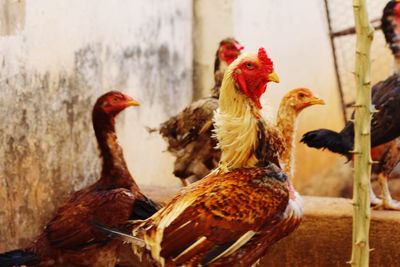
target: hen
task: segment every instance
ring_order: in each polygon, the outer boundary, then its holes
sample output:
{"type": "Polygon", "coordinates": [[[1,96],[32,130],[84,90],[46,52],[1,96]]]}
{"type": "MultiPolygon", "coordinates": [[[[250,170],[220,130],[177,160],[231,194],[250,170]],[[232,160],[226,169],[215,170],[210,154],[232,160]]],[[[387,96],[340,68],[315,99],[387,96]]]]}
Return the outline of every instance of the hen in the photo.
{"type": "Polygon", "coordinates": [[[213,130],[212,118],[213,113],[218,107],[219,90],[225,70],[230,63],[237,58],[243,48],[234,38],[226,38],[220,42],[216,55],[214,70],[215,84],[212,90],[212,95],[195,101],[178,114],[172,117],[165,122],[161,124],[159,131],[168,144],[168,151],[173,154],[176,158],[174,165],[174,175],[180,178],[185,186],[188,181],[195,181],[200,179],[206,175],[217,166],[220,156],[220,151],[215,148],[216,144],[216,140],[210,137],[213,130]]]}
{"type": "Polygon", "coordinates": [[[121,111],[130,106],[139,106],[137,102],[130,97],[116,91],[111,91],[100,97],[94,106],[92,115],[93,121],[93,126],[101,153],[102,161],[102,169],[100,179],[94,184],[75,193],[56,211],[55,215],[45,227],[42,233],[26,249],[11,251],[0,255],[0,266],[30,265],[45,266],[114,266],[117,262],[118,257],[117,251],[122,244],[119,240],[112,240],[105,236],[92,225],[90,221],[97,221],[109,225],[117,226],[129,219],[144,219],[150,216],[158,210],[158,206],[140,192],[139,188],[130,174],[124,159],[122,149],[118,143],[115,131],[115,118],[121,111]]]}
{"type": "Polygon", "coordinates": [[[293,152],[295,144],[295,136],[296,120],[300,112],[306,108],[317,104],[324,105],[324,101],[316,96],[314,94],[310,89],[304,88],[298,88],[290,91],[286,94],[281,101],[277,114],[276,125],[277,128],[281,134],[282,142],[282,149],[279,156],[281,165],[284,172],[290,175],[290,177],[294,177],[294,154],[293,152]]]}
{"type": "MultiPolygon", "coordinates": [[[[400,135],[400,125],[398,122],[400,118],[400,77],[397,72],[383,81],[379,82],[372,87],[372,103],[379,112],[373,114],[371,125],[371,158],[378,163],[372,167],[372,172],[377,175],[380,183],[383,195],[382,201],[376,197],[371,188],[371,204],[375,205],[384,209],[393,209],[400,210],[400,205],[392,199],[388,189],[387,178],[400,159],[397,147],[398,140],[394,140],[400,135]]],[[[352,151],[354,144],[354,123],[350,120],[343,129],[339,133],[326,129],[315,130],[304,134],[301,141],[310,147],[326,149],[339,154],[346,156],[348,160],[352,160],[352,151]]],[[[397,63],[400,55],[397,43],[399,39],[398,32],[399,31],[400,7],[399,2],[395,1],[390,1],[384,9],[382,20],[382,30],[395,58],[397,63]]]]}
{"type": "Polygon", "coordinates": [[[279,81],[273,70],[273,63],[261,47],[258,54],[247,53],[242,55],[231,64],[225,74],[221,88],[218,110],[215,115],[215,132],[222,152],[220,166],[205,178],[185,188],[179,193],[163,208],[146,220],[133,222],[133,236],[143,239],[154,260],[162,266],[197,266],[201,265],[212,266],[250,266],[263,256],[269,246],[292,232],[301,221],[301,208],[289,178],[275,165],[270,162],[270,152],[268,148],[266,125],[260,114],[260,98],[266,89],[266,84],[270,81],[279,81]]]}

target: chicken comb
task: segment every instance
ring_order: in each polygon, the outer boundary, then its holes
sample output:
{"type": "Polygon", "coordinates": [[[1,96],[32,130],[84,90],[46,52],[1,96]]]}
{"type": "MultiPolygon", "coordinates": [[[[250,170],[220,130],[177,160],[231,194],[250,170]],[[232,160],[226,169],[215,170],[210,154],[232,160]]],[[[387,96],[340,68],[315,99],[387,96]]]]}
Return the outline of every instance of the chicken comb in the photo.
{"type": "Polygon", "coordinates": [[[272,61],[268,56],[264,48],[262,46],[260,49],[259,47],[258,54],[258,58],[263,64],[273,66],[273,62],[272,61]]]}

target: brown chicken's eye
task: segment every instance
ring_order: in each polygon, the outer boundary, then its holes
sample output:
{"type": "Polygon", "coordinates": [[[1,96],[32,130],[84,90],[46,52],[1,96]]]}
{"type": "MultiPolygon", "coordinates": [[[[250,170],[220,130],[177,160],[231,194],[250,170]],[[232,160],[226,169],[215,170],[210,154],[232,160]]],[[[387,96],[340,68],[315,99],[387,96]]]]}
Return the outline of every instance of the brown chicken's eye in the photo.
{"type": "Polygon", "coordinates": [[[305,94],[303,93],[299,93],[299,98],[304,98],[305,96],[305,94]]]}

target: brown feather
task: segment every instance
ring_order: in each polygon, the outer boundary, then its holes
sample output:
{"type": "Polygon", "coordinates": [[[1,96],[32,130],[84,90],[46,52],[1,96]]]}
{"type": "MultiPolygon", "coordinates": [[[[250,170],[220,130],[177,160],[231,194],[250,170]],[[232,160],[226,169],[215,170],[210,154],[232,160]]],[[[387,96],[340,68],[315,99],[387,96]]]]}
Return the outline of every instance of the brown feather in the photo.
{"type": "MultiPolygon", "coordinates": [[[[161,211],[156,214],[142,225],[141,229],[147,229],[144,234],[147,241],[152,239],[156,236],[156,232],[161,230],[163,234],[160,256],[164,258],[167,264],[184,264],[189,259],[188,255],[203,255],[225,244],[230,244],[250,230],[256,232],[266,223],[283,214],[288,203],[289,194],[286,184],[286,176],[272,165],[268,167],[247,168],[237,169],[229,173],[212,175],[185,189],[179,194],[161,211]],[[160,223],[166,213],[170,213],[186,197],[194,198],[193,203],[183,211],[164,229],[160,229],[160,223]],[[186,250],[203,236],[206,238],[206,243],[194,247],[188,251],[186,250]],[[185,256],[180,255],[177,260],[173,259],[184,252],[185,256]]],[[[193,265],[198,263],[203,259],[199,258],[193,265]]]]}
{"type": "Polygon", "coordinates": [[[391,173],[396,166],[400,161],[400,137],[382,145],[375,147],[371,149],[371,154],[372,160],[378,162],[372,165],[372,173],[377,174],[382,173],[386,176],[389,177],[391,173]]]}
{"type": "Polygon", "coordinates": [[[174,166],[174,173],[177,177],[185,179],[192,176],[197,181],[206,175],[217,166],[220,156],[220,151],[215,148],[216,144],[216,140],[211,137],[213,128],[212,119],[214,111],[218,108],[218,99],[211,97],[198,100],[178,114],[162,124],[160,129],[160,133],[168,143],[168,151],[172,153],[176,158],[174,166]]]}

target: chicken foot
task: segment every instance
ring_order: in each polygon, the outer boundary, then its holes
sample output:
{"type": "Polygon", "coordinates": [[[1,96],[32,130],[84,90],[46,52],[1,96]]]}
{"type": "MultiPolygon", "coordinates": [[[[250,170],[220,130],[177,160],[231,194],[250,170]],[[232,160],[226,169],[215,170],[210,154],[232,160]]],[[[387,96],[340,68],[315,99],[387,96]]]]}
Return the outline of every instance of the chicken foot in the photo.
{"type": "Polygon", "coordinates": [[[374,207],[375,209],[394,210],[400,210],[400,203],[392,198],[389,188],[387,178],[382,172],[378,176],[378,181],[380,185],[382,192],[382,203],[377,205],[374,207]]]}

